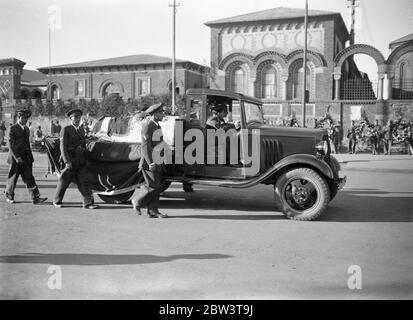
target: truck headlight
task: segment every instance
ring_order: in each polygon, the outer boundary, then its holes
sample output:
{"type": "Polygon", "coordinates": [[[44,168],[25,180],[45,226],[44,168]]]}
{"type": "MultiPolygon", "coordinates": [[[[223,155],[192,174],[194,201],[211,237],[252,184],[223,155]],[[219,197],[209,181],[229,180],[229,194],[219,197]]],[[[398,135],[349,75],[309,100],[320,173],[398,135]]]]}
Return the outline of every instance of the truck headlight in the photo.
{"type": "Polygon", "coordinates": [[[322,141],[318,143],[317,143],[315,147],[317,154],[322,155],[327,155],[328,151],[328,142],[326,141],[322,141]]]}

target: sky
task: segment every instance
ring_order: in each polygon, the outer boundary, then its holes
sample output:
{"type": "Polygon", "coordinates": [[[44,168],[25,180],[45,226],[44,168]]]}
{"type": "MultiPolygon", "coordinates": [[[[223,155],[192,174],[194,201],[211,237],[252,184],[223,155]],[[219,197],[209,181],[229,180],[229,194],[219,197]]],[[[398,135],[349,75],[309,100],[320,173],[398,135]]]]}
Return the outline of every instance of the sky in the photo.
{"type": "MultiPolygon", "coordinates": [[[[172,57],[172,0],[0,0],[0,58],[14,57],[27,62],[25,68],[33,70],[49,65],[48,41],[49,37],[48,24],[48,7],[55,5],[61,9],[61,29],[53,30],[51,37],[52,50],[51,63],[55,65],[137,54],[151,54],[172,57]]],[[[177,0],[176,31],[176,57],[206,65],[210,63],[210,30],[204,23],[208,21],[279,7],[305,8],[305,0],[177,0]]],[[[388,46],[390,42],[413,32],[413,0],[359,0],[360,5],[357,10],[356,42],[372,45],[381,51],[386,59],[390,53],[388,46]]],[[[345,22],[349,27],[349,13],[346,0],[309,0],[309,9],[340,12],[345,22]]],[[[367,72],[377,72],[377,68],[371,58],[361,56],[357,59],[360,70],[367,72]]]]}

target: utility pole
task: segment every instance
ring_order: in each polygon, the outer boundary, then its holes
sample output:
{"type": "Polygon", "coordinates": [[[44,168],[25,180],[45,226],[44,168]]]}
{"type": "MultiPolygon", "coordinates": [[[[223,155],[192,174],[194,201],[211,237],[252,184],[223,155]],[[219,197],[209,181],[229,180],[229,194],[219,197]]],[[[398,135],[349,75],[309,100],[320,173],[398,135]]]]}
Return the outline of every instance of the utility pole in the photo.
{"type": "MultiPolygon", "coordinates": [[[[346,0],[348,1],[348,3],[347,7],[350,8],[350,34],[349,45],[351,46],[355,44],[355,19],[356,7],[360,6],[359,5],[356,1],[357,0],[346,0]]],[[[354,77],[355,72],[354,67],[354,60],[352,55],[348,60],[350,64],[350,68],[349,72],[351,77],[354,77]]]]}
{"type": "Polygon", "coordinates": [[[173,0],[173,5],[169,4],[170,8],[171,6],[173,10],[173,47],[172,68],[172,113],[174,116],[176,109],[176,68],[175,59],[176,61],[175,54],[175,39],[176,33],[175,29],[176,25],[176,15],[177,9],[175,8],[181,6],[178,4],[176,4],[176,0],[173,0]]]}
{"type": "Polygon", "coordinates": [[[51,28],[50,23],[48,27],[49,45],[49,65],[49,71],[47,75],[47,96],[46,94],[47,100],[51,100],[52,99],[50,86],[50,82],[51,64],[51,28]]]}
{"type": "Polygon", "coordinates": [[[347,7],[351,9],[351,13],[350,39],[350,45],[354,45],[355,43],[355,11],[357,6],[358,8],[359,4],[357,3],[356,5],[356,0],[346,0],[348,1],[348,5],[347,7]]]}
{"type": "Polygon", "coordinates": [[[304,32],[304,45],[303,66],[303,84],[302,105],[302,115],[303,127],[306,127],[306,87],[307,67],[307,38],[308,18],[308,0],[306,0],[305,7],[304,32]]]}

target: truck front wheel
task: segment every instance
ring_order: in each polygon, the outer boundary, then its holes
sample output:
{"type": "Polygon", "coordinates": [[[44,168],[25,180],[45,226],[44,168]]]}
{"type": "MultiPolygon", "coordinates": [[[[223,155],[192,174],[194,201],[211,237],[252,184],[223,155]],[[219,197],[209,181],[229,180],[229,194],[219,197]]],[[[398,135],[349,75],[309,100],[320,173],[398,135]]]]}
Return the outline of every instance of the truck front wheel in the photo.
{"type": "Polygon", "coordinates": [[[308,168],[296,168],[282,174],[278,179],[274,187],[276,202],[286,216],[291,219],[296,220],[307,221],[314,220],[320,216],[326,208],[330,199],[330,191],[326,180],[315,171],[308,168]]]}

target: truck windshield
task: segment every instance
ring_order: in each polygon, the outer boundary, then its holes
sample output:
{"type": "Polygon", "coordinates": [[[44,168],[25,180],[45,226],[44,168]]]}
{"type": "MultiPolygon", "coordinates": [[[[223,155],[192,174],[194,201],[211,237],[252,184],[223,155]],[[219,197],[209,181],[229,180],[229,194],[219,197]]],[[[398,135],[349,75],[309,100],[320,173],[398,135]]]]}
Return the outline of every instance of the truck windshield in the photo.
{"type": "Polygon", "coordinates": [[[244,102],[244,107],[246,119],[246,123],[259,123],[264,124],[264,119],[261,107],[260,105],[255,104],[248,102],[244,102]]]}

